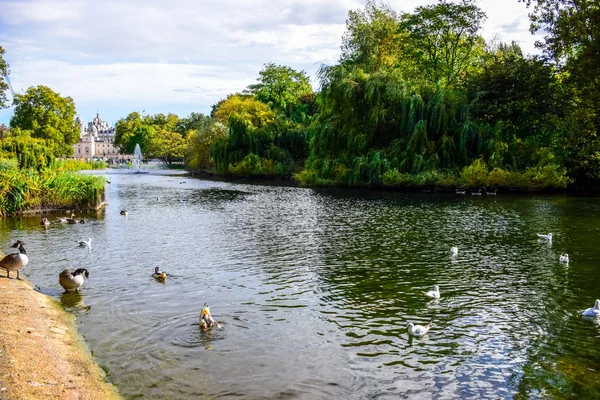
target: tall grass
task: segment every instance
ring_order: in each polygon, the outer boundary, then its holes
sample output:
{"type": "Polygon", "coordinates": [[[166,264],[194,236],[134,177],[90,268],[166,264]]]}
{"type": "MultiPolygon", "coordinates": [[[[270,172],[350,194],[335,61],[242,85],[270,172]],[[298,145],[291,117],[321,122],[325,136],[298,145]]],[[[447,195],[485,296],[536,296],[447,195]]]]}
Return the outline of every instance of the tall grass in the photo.
{"type": "MultiPolygon", "coordinates": [[[[33,169],[22,169],[14,168],[14,163],[6,160],[0,160],[0,216],[14,215],[31,209],[55,209],[68,208],[91,209],[95,208],[103,196],[105,179],[101,177],[79,174],[73,171],[64,170],[65,164],[58,168],[48,168],[39,172],[33,169]]],[[[74,166],[74,163],[67,163],[68,166],[74,166]]]]}

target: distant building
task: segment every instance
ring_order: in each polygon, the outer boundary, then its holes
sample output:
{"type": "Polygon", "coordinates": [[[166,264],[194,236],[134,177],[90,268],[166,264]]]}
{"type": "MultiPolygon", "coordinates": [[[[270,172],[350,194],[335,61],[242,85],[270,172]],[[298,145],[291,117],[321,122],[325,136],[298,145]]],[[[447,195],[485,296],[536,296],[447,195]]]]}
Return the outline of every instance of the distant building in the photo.
{"type": "Polygon", "coordinates": [[[110,161],[130,160],[133,156],[129,154],[120,154],[119,149],[114,146],[114,142],[116,131],[115,127],[110,127],[107,122],[102,120],[97,112],[96,116],[86,127],[84,122],[78,115],[76,119],[80,129],[80,137],[79,142],[73,145],[74,149],[74,158],[90,160],[95,158],[110,161]]]}

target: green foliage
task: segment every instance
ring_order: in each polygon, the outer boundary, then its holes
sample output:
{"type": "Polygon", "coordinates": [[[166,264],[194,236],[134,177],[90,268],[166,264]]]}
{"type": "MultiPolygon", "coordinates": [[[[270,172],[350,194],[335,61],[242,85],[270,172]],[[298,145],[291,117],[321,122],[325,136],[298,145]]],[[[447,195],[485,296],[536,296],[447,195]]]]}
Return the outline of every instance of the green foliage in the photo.
{"type": "Polygon", "coordinates": [[[45,139],[54,150],[56,156],[68,156],[73,154],[73,146],[79,139],[79,128],[75,119],[76,111],[74,101],[69,97],[63,97],[46,86],[29,87],[25,94],[16,94],[13,102],[14,106],[14,114],[10,121],[11,128],[18,128],[29,131],[32,138],[45,139]]]}
{"type": "Polygon", "coordinates": [[[41,172],[31,169],[0,169],[0,215],[11,215],[31,209],[39,208],[43,209],[50,208],[81,208],[85,209],[94,208],[101,200],[104,190],[105,178],[96,176],[79,174],[72,172],[49,168],[41,172]]]}
{"type": "Polygon", "coordinates": [[[7,97],[6,96],[6,92],[9,88],[8,82],[9,68],[9,64],[5,61],[3,56],[5,53],[4,47],[0,46],[0,109],[8,107],[7,97]]]}
{"type": "Polygon", "coordinates": [[[271,109],[282,112],[289,117],[300,102],[301,97],[313,94],[309,79],[304,71],[298,72],[287,66],[283,66],[270,63],[264,65],[259,74],[258,83],[248,86],[247,92],[252,95],[258,100],[270,106],[271,109]]]}
{"type": "Polygon", "coordinates": [[[225,100],[216,105],[213,111],[212,116],[214,119],[226,125],[231,117],[243,120],[252,128],[261,128],[272,122],[275,117],[275,113],[264,103],[250,96],[238,94],[231,95],[225,100]]]}
{"type": "Polygon", "coordinates": [[[213,166],[213,160],[211,156],[211,152],[216,143],[227,138],[227,127],[222,123],[211,120],[209,126],[200,126],[198,130],[189,132],[187,136],[188,146],[185,157],[185,161],[186,167],[193,171],[209,171],[213,166]]]}

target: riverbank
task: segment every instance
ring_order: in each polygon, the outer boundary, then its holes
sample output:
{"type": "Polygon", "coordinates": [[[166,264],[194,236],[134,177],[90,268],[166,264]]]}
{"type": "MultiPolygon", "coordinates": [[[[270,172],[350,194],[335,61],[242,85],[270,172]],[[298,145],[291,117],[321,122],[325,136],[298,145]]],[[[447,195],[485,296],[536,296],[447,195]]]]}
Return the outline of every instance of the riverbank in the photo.
{"type": "Polygon", "coordinates": [[[93,360],[82,338],[77,331],[74,317],[63,310],[59,303],[49,297],[34,290],[28,282],[7,278],[3,269],[0,278],[0,313],[2,320],[0,327],[0,400],[23,399],[120,399],[119,394],[113,386],[105,381],[105,374],[93,360]]]}

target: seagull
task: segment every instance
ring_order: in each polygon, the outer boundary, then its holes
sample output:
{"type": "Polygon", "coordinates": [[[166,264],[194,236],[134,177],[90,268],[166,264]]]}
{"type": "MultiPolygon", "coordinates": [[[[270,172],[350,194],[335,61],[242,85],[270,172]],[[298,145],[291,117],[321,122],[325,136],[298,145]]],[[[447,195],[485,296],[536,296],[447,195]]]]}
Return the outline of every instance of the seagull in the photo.
{"type": "Polygon", "coordinates": [[[561,254],[559,258],[560,262],[567,263],[569,263],[569,255],[566,253],[562,254],[561,254]]]}
{"type": "Polygon", "coordinates": [[[600,317],[600,300],[596,300],[593,308],[589,308],[580,312],[583,316],[594,317],[600,317]]]}
{"type": "Polygon", "coordinates": [[[425,293],[426,296],[435,299],[439,299],[440,297],[439,286],[434,284],[433,289],[425,293]]]}
{"type": "Polygon", "coordinates": [[[452,246],[450,250],[452,258],[453,257],[457,257],[458,255],[458,248],[456,246],[452,246]]]}
{"type": "Polygon", "coordinates": [[[551,241],[553,236],[552,233],[548,233],[547,235],[543,234],[537,233],[538,237],[543,240],[546,240],[551,241]]]}
{"type": "Polygon", "coordinates": [[[419,325],[415,325],[412,323],[408,323],[407,327],[409,335],[413,336],[420,337],[424,335],[428,332],[432,325],[432,321],[431,321],[425,326],[419,325]]]}
{"type": "Polygon", "coordinates": [[[87,238],[89,239],[86,241],[82,240],[78,241],[75,241],[80,245],[78,246],[85,247],[90,247],[91,249],[91,238],[87,238]]]}

